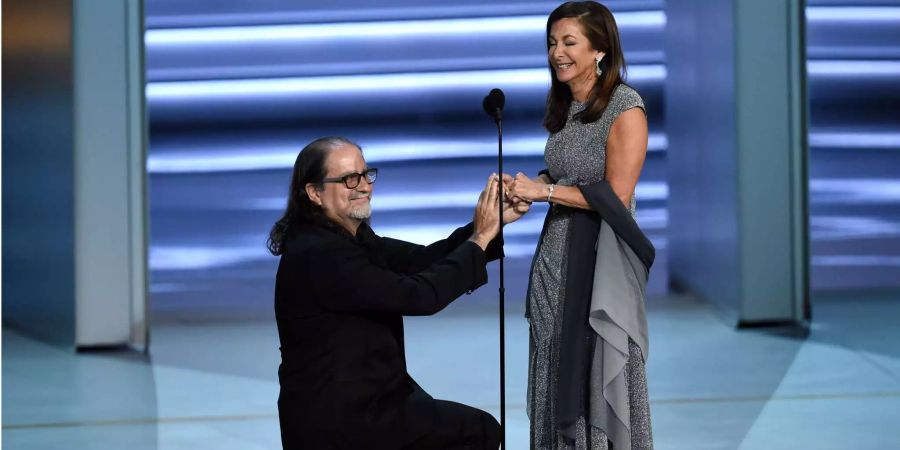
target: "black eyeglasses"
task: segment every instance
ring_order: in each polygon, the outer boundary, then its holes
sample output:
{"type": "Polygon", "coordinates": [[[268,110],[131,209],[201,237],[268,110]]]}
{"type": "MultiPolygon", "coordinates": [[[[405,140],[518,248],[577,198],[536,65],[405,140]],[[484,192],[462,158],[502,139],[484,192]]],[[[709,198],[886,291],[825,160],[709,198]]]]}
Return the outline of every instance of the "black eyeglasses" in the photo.
{"type": "Polygon", "coordinates": [[[335,183],[342,182],[349,189],[354,189],[358,186],[362,177],[364,176],[369,184],[374,183],[377,177],[378,172],[378,168],[370,168],[361,173],[353,173],[345,175],[341,177],[331,178],[326,178],[321,181],[324,183],[335,183]]]}

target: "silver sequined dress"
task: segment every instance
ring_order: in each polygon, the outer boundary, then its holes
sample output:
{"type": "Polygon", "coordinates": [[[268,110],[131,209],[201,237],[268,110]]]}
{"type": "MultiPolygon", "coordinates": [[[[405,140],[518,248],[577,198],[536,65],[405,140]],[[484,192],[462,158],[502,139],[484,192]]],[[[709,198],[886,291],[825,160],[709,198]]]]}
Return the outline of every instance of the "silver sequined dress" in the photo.
{"type": "MultiPolygon", "coordinates": [[[[566,374],[558,374],[562,316],[565,286],[567,237],[571,219],[570,209],[553,205],[548,212],[548,219],[542,232],[533,262],[527,297],[530,329],[529,369],[527,409],[531,425],[531,448],[538,449],[611,449],[604,431],[590,425],[584,416],[576,422],[577,435],[575,441],[570,441],[555,431],[556,383],[566,383],[566,374]]],[[[574,114],[584,109],[584,105],[576,102],[571,105],[565,127],[549,137],[545,150],[545,161],[551,176],[561,185],[580,185],[598,182],[605,177],[606,143],[611,125],[622,112],[635,107],[644,108],[642,99],[636,91],[626,85],[619,85],[613,93],[609,105],[599,120],[585,124],[573,118],[574,114]]],[[[632,450],[652,449],[652,441],[649,405],[644,364],[640,349],[634,342],[629,341],[630,354],[626,369],[626,379],[629,395],[632,450]]],[[[633,199],[630,210],[634,214],[635,203],[633,199]]]]}

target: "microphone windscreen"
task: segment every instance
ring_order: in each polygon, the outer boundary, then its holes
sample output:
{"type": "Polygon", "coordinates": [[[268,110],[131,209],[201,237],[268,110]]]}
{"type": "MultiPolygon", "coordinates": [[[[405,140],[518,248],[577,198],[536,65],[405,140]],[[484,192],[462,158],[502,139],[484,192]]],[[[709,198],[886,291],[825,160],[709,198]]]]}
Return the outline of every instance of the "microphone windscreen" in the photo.
{"type": "Polygon", "coordinates": [[[484,111],[488,114],[492,116],[496,114],[497,109],[503,110],[505,103],[505,96],[502,90],[494,88],[489,93],[483,100],[483,105],[484,111]]]}

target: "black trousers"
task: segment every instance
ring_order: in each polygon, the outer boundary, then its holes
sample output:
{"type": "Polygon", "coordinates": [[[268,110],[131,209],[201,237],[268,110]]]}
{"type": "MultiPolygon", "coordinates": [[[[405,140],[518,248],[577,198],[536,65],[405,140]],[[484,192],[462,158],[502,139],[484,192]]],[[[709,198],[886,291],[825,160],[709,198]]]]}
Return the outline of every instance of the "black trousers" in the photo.
{"type": "Polygon", "coordinates": [[[435,415],[434,426],[431,432],[408,445],[404,450],[497,450],[500,444],[500,423],[488,413],[473,407],[454,402],[442,400],[435,400],[435,415]]]}
{"type": "MultiPolygon", "coordinates": [[[[407,450],[497,450],[500,443],[500,425],[491,415],[478,409],[454,402],[439,400],[434,400],[434,422],[431,432],[402,448],[407,450]]],[[[399,450],[398,445],[378,441],[366,436],[354,436],[353,431],[338,432],[331,430],[318,429],[303,418],[298,418],[291,408],[284,407],[283,403],[290,400],[283,391],[279,401],[279,415],[283,449],[288,450],[336,450],[381,449],[399,450]]]]}

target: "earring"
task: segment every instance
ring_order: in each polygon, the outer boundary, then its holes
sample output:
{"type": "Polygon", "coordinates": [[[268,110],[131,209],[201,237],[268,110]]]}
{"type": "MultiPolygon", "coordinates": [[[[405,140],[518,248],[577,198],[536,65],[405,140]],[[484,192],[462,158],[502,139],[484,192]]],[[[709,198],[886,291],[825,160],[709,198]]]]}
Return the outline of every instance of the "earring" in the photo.
{"type": "Polygon", "coordinates": [[[603,58],[603,54],[598,54],[596,58],[596,72],[597,76],[601,76],[603,71],[601,67],[601,62],[603,58]]]}

